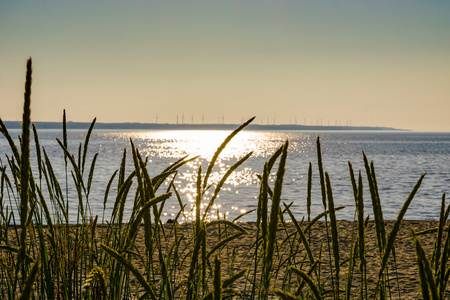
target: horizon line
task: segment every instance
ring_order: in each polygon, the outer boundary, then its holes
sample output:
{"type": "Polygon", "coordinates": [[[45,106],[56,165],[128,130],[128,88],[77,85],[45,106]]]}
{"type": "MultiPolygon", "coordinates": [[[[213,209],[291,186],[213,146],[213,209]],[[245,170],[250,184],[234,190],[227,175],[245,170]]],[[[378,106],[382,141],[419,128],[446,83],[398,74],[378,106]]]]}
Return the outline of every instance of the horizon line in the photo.
{"type": "MultiPolygon", "coordinates": [[[[142,130],[149,129],[201,129],[206,130],[229,129],[234,129],[242,124],[240,123],[206,123],[202,124],[196,123],[188,124],[190,123],[153,123],[131,122],[95,122],[95,129],[119,129],[123,130],[130,129],[142,130]]],[[[290,124],[250,124],[245,128],[256,130],[329,130],[354,131],[358,130],[373,131],[413,131],[409,129],[401,129],[383,126],[343,125],[312,125],[290,124]]],[[[60,129],[62,126],[62,122],[50,121],[37,121],[32,123],[36,126],[37,129],[60,129]]],[[[67,121],[67,129],[88,129],[92,122],[83,122],[67,121]]],[[[4,121],[5,125],[11,129],[21,129],[21,121],[4,121]]]]}

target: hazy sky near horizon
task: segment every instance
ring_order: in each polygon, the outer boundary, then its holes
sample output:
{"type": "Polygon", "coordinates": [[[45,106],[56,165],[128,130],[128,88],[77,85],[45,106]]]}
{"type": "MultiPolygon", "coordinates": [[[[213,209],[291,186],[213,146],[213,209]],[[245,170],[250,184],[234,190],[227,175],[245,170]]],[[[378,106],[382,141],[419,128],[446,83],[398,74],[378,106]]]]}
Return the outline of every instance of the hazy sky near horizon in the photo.
{"type": "Polygon", "coordinates": [[[61,121],[64,108],[70,121],[91,121],[95,116],[99,122],[155,122],[157,114],[159,123],[175,123],[178,114],[180,123],[183,114],[185,123],[202,123],[215,123],[224,116],[225,123],[236,123],[255,115],[256,122],[284,124],[295,123],[345,125],[350,119],[352,125],[383,126],[424,131],[450,131],[450,1],[124,1],[20,1],[0,1],[0,118],[4,120],[21,120],[26,60],[30,55],[33,60],[32,117],[34,121],[61,121]]]}

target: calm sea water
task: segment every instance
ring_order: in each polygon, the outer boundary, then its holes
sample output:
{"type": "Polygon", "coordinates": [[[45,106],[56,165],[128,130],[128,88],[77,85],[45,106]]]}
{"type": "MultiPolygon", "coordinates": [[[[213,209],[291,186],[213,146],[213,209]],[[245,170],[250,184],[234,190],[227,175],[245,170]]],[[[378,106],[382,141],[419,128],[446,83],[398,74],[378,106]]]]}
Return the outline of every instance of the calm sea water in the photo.
{"type": "MultiPolygon", "coordinates": [[[[230,176],[220,193],[210,218],[227,218],[232,220],[241,214],[256,208],[259,188],[257,174],[261,173],[265,161],[288,139],[290,144],[282,195],[282,202],[292,203],[292,210],[300,220],[306,213],[306,192],[308,164],[313,163],[312,216],[317,215],[323,211],[317,165],[316,138],[320,136],[322,148],[324,168],[330,176],[336,206],[345,205],[345,209],[338,212],[338,218],[352,220],[354,215],[354,202],[347,161],[352,161],[355,173],[362,169],[364,180],[365,215],[372,215],[371,202],[362,157],[362,151],[374,162],[385,219],[395,219],[399,210],[422,173],[428,172],[406,215],[406,219],[438,219],[442,193],[450,191],[450,133],[381,132],[261,132],[244,131],[238,134],[224,150],[210,179],[211,184],[217,182],[228,168],[249,152],[254,154],[230,176]]],[[[216,149],[230,132],[226,131],[94,131],[89,146],[88,165],[95,153],[99,153],[95,170],[93,185],[89,200],[93,215],[102,216],[104,195],[108,181],[115,170],[119,168],[124,149],[128,152],[128,174],[133,168],[130,143],[131,138],[143,156],[149,156],[148,170],[151,176],[158,174],[169,165],[185,155],[200,157],[179,170],[175,182],[185,207],[185,219],[191,219],[195,192],[196,175],[199,165],[204,171],[216,149]]],[[[63,153],[55,139],[61,139],[61,131],[41,130],[39,134],[40,141],[50,158],[61,185],[65,187],[65,177],[63,153]]],[[[69,131],[68,138],[71,153],[77,153],[79,144],[84,141],[85,131],[69,131]]],[[[174,196],[165,203],[164,220],[174,217],[181,208],[174,196]]],[[[70,217],[75,222],[77,213],[77,195],[69,181],[70,217]]],[[[0,156],[3,166],[10,152],[5,138],[0,137],[0,156]]],[[[108,221],[116,194],[115,183],[106,204],[105,217],[108,221]]],[[[256,211],[241,217],[241,221],[255,221],[256,211]]],[[[132,198],[129,198],[125,219],[131,215],[132,198]]],[[[159,194],[168,188],[169,182],[160,188],[159,194]]],[[[21,133],[12,129],[11,134],[16,137],[21,133]]],[[[4,199],[5,205],[14,206],[9,200],[4,199]]]]}

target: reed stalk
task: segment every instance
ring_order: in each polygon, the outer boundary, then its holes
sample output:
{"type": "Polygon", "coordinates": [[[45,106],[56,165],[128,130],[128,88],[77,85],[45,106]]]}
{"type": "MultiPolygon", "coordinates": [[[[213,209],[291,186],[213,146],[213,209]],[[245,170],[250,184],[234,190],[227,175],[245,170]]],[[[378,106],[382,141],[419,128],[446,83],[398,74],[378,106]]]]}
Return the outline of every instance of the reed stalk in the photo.
{"type": "Polygon", "coordinates": [[[287,156],[287,150],[289,144],[287,140],[282,147],[282,152],[278,168],[275,184],[275,186],[272,198],[272,203],[270,215],[270,221],[268,229],[268,239],[267,246],[265,250],[264,273],[264,282],[262,288],[262,299],[267,299],[268,295],[271,278],[271,273],[273,265],[273,258],[276,238],[276,234],[278,226],[278,221],[283,180],[284,175],[287,156]]]}

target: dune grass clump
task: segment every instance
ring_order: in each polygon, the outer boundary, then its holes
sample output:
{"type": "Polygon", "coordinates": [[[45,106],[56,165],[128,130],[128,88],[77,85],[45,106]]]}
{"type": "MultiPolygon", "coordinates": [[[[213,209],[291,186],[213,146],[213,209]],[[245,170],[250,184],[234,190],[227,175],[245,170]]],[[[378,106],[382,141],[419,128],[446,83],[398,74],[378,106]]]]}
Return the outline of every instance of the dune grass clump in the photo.
{"type": "Polygon", "coordinates": [[[409,241],[415,252],[417,283],[414,297],[426,299],[449,299],[447,284],[450,276],[448,263],[450,255],[449,210],[443,194],[440,216],[436,227],[417,232],[413,228],[408,235],[399,236],[404,216],[424,178],[424,173],[418,180],[395,220],[389,223],[384,220],[374,165],[362,154],[373,212],[373,221],[365,214],[362,171],[356,178],[351,162],[349,168],[355,206],[355,219],[346,225],[337,220],[336,212],[345,207],[335,207],[331,179],[324,169],[319,139],[317,139],[318,170],[324,211],[316,217],[311,216],[312,164],[309,164],[306,197],[307,219],[298,220],[290,208],[292,203],[282,203],[282,190],[289,145],[288,140],[267,160],[261,175],[255,225],[224,220],[209,221],[209,213],[228,177],[253,154],[249,153],[240,159],[215,183],[210,178],[217,159],[230,140],[250,123],[252,118],[232,132],[218,148],[204,171],[201,165],[198,169],[193,223],[181,223],[186,207],[174,183],[178,169],[195,158],[184,157],[174,162],[158,175],[151,177],[148,171],[149,161],[130,140],[132,162],[127,162],[125,148],[120,166],[112,175],[106,187],[103,202],[103,216],[94,215],[90,207],[90,193],[94,179],[97,154],[87,162],[88,145],[95,123],[95,118],[76,154],[69,153],[65,111],[63,117],[63,141],[57,140],[64,156],[65,178],[57,178],[47,153],[40,145],[37,131],[31,122],[31,58],[27,64],[22,131],[18,147],[0,119],[0,131],[10,146],[11,154],[6,156],[6,164],[0,162],[0,298],[5,299],[241,299],[409,299],[402,292],[405,276],[399,275],[397,243],[409,241]],[[179,204],[179,211],[173,222],[164,224],[161,220],[165,202],[174,197],[179,204]],[[30,165],[30,127],[33,132],[37,161],[36,166],[30,165]],[[435,238],[431,253],[427,253],[420,239],[434,234],[435,238]],[[109,221],[104,218],[106,204],[113,201],[113,208],[109,221]],[[75,205],[78,211],[76,222],[69,220],[69,210],[75,205]],[[133,200],[131,215],[125,216],[125,203],[133,200]],[[68,185],[74,186],[77,195],[68,195],[68,185]],[[126,173],[127,164],[132,164],[133,171],[126,173]],[[274,172],[275,181],[272,186],[269,179],[274,172]],[[349,234],[341,235],[345,225],[349,234]],[[164,182],[168,182],[168,189],[162,189],[164,182]],[[271,171],[277,163],[277,172],[271,171]],[[323,233],[318,241],[317,232],[323,233]],[[247,243],[238,243],[245,238],[247,243]]]}

